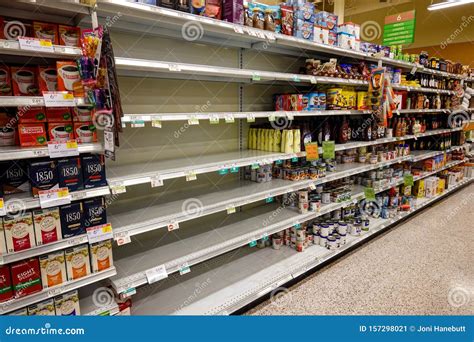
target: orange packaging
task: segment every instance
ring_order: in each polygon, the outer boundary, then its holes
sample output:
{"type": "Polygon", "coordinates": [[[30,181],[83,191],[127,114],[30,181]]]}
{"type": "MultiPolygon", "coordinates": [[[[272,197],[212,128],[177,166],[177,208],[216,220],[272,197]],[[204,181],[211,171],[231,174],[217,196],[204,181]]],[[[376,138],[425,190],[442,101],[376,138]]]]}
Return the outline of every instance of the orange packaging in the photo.
{"type": "Polygon", "coordinates": [[[81,31],[79,27],[68,26],[59,24],[61,25],[58,25],[59,41],[60,46],[61,45],[70,46],[80,46],[80,41],[81,31]]]}
{"type": "Polygon", "coordinates": [[[36,124],[19,124],[18,129],[20,144],[23,147],[46,146],[47,142],[47,135],[45,125],[41,123],[36,124]]]}
{"type": "Polygon", "coordinates": [[[11,72],[9,67],[4,65],[0,65],[0,96],[10,96],[13,94],[12,93],[11,72]]]}
{"type": "Polygon", "coordinates": [[[72,121],[72,112],[71,108],[67,107],[47,107],[46,109],[46,113],[47,121],[50,122],[68,122],[72,121]]]}
{"type": "Polygon", "coordinates": [[[69,140],[74,139],[73,127],[72,122],[57,122],[59,123],[48,122],[48,131],[49,141],[67,142],[69,140]]]}
{"type": "Polygon", "coordinates": [[[92,122],[74,122],[74,136],[78,143],[90,143],[97,142],[97,134],[96,127],[94,126],[92,122]]]}
{"type": "Polygon", "coordinates": [[[58,79],[58,86],[57,84],[58,91],[68,91],[72,92],[76,89],[82,89],[82,84],[78,68],[76,62],[72,61],[57,61],[56,64],[58,79]]]}
{"type": "Polygon", "coordinates": [[[56,91],[57,89],[57,72],[56,67],[52,66],[38,66],[38,83],[40,92],[47,91],[56,91]]]}
{"type": "Polygon", "coordinates": [[[68,280],[73,280],[81,278],[91,274],[90,263],[89,249],[88,245],[80,245],[65,250],[66,264],[67,274],[68,280]]]}
{"type": "Polygon", "coordinates": [[[59,251],[44,255],[39,257],[41,276],[42,280],[43,288],[53,287],[54,286],[59,285],[67,281],[66,268],[65,260],[65,256],[63,251],[59,251]]]}
{"type": "Polygon", "coordinates": [[[106,240],[100,242],[94,243],[90,245],[91,258],[92,270],[93,273],[100,272],[109,268],[113,265],[112,250],[112,240],[106,240]]]}
{"type": "Polygon", "coordinates": [[[44,107],[33,107],[26,106],[22,107],[18,107],[17,114],[18,119],[19,117],[19,123],[33,123],[46,122],[46,118],[45,109],[44,107]]]}
{"type": "Polygon", "coordinates": [[[58,33],[58,26],[57,24],[34,21],[33,20],[33,25],[34,37],[41,39],[50,39],[53,44],[57,45],[59,44],[58,33]]]}
{"type": "Polygon", "coordinates": [[[39,96],[39,90],[37,80],[37,68],[33,67],[11,67],[11,75],[13,90],[13,95],[18,96],[39,96]]]}

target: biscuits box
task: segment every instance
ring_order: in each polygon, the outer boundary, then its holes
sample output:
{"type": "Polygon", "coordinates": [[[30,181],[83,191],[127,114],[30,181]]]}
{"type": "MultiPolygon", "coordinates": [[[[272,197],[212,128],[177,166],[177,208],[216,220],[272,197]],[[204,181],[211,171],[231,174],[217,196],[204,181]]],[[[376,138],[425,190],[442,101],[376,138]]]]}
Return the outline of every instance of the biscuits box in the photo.
{"type": "Polygon", "coordinates": [[[11,267],[12,285],[13,283],[14,295],[17,297],[23,297],[42,290],[41,275],[39,266],[39,262],[37,258],[30,258],[12,264],[11,267]]]}
{"type": "Polygon", "coordinates": [[[352,50],[356,50],[356,40],[354,36],[347,33],[338,33],[337,36],[337,45],[342,48],[345,49],[352,50]]]}
{"type": "Polygon", "coordinates": [[[17,115],[19,119],[19,123],[35,123],[46,122],[46,115],[45,108],[43,107],[32,107],[27,106],[23,107],[18,107],[17,114],[17,115]]]}
{"type": "Polygon", "coordinates": [[[0,68],[0,96],[12,96],[12,91],[11,72],[10,67],[9,67],[5,65],[1,65],[0,68]]]}
{"type": "Polygon", "coordinates": [[[33,210],[33,216],[34,226],[36,238],[36,242],[38,246],[45,244],[54,242],[58,241],[62,239],[61,228],[60,216],[59,212],[59,208],[46,208],[44,209],[33,210]]]}
{"type": "Polygon", "coordinates": [[[294,7],[294,18],[296,19],[303,20],[309,22],[314,23],[314,4],[310,2],[304,2],[306,3],[296,4],[294,7]]]}
{"type": "Polygon", "coordinates": [[[39,89],[41,92],[46,91],[57,91],[57,70],[55,66],[38,66],[38,83],[39,89]]]}
{"type": "Polygon", "coordinates": [[[91,122],[74,122],[74,137],[77,141],[79,143],[90,143],[97,142],[97,131],[95,125],[91,122]]]}
{"type": "Polygon", "coordinates": [[[107,223],[106,210],[105,201],[103,197],[95,198],[83,201],[84,209],[84,225],[86,228],[101,225],[107,223]]]}
{"type": "Polygon", "coordinates": [[[13,291],[10,272],[10,267],[7,265],[1,265],[0,268],[0,302],[4,302],[12,298],[13,296],[13,291]]]}
{"type": "Polygon", "coordinates": [[[32,188],[32,192],[34,197],[39,197],[39,191],[46,190],[54,189],[59,187],[59,179],[57,169],[57,162],[53,160],[44,160],[46,161],[32,162],[30,163],[28,169],[28,174],[32,188]]]}
{"type": "Polygon", "coordinates": [[[93,108],[87,107],[74,107],[73,110],[73,121],[78,122],[91,122],[93,117],[94,112],[93,108]]]}
{"type": "Polygon", "coordinates": [[[32,124],[19,124],[18,129],[20,144],[23,147],[32,147],[45,146],[47,143],[47,136],[46,129],[44,124],[40,123],[35,124],[31,123],[32,124]]]}
{"type": "Polygon", "coordinates": [[[57,24],[34,21],[33,20],[33,25],[34,37],[35,37],[39,39],[45,39],[50,40],[53,44],[57,45],[59,44],[58,33],[58,26],[57,24]]]}
{"type": "Polygon", "coordinates": [[[314,21],[315,25],[326,28],[333,32],[337,34],[337,30],[338,16],[332,13],[327,12],[323,11],[319,11],[321,12],[316,12],[314,16],[314,21]]]}
{"type": "Polygon", "coordinates": [[[324,44],[329,44],[329,29],[317,26],[314,26],[313,36],[313,40],[317,43],[324,44]]]}
{"type": "Polygon", "coordinates": [[[55,316],[55,310],[54,301],[52,298],[42,302],[28,306],[28,316],[55,316]]]}
{"type": "Polygon", "coordinates": [[[66,264],[67,274],[68,280],[73,280],[81,278],[91,274],[90,265],[90,260],[89,249],[88,245],[82,245],[71,248],[65,250],[66,264]]]}
{"type": "Polygon", "coordinates": [[[81,80],[78,68],[76,62],[72,61],[57,61],[56,65],[58,77],[58,91],[68,91],[73,92],[75,88],[80,87],[82,88],[81,80]]]}
{"type": "Polygon", "coordinates": [[[6,242],[7,249],[9,253],[17,252],[19,251],[28,249],[35,246],[34,228],[33,223],[32,216],[31,212],[25,212],[14,217],[8,216],[3,216],[3,222],[5,234],[6,242]]]}
{"type": "Polygon", "coordinates": [[[77,290],[72,291],[55,297],[54,299],[56,315],[59,316],[73,316],[80,315],[79,295],[77,290]]]}
{"type": "Polygon", "coordinates": [[[67,280],[65,260],[64,251],[59,251],[45,255],[39,257],[39,258],[43,288],[51,287],[62,284],[67,280]]]}
{"type": "Polygon", "coordinates": [[[72,119],[72,112],[71,108],[67,107],[47,107],[46,109],[46,113],[47,121],[50,122],[70,122],[72,119]]]}
{"type": "Polygon", "coordinates": [[[99,272],[105,270],[109,268],[113,265],[112,248],[112,240],[107,240],[95,243],[90,245],[91,259],[91,267],[93,273],[99,272]]]}
{"type": "Polygon", "coordinates": [[[80,46],[80,41],[81,31],[79,27],[69,26],[60,24],[59,26],[58,24],[59,44],[62,45],[69,46],[73,46],[77,47],[80,46]]]}
{"type": "Polygon", "coordinates": [[[79,235],[85,234],[84,219],[84,215],[83,206],[81,202],[77,203],[74,203],[60,207],[61,226],[62,234],[63,238],[67,238],[79,235]]]}
{"type": "Polygon", "coordinates": [[[72,157],[58,160],[57,165],[59,177],[59,187],[67,187],[70,192],[74,191],[83,190],[83,178],[81,164],[81,157],[72,157]]]}
{"type": "Polygon", "coordinates": [[[22,160],[14,161],[0,162],[0,183],[3,185],[2,190],[5,195],[30,191],[30,185],[28,180],[27,167],[26,162],[22,160]]]}
{"type": "Polygon", "coordinates": [[[47,127],[48,127],[48,131],[49,141],[66,142],[70,140],[74,139],[74,135],[72,122],[48,122],[47,127]]]}
{"type": "Polygon", "coordinates": [[[106,177],[105,164],[105,160],[104,155],[92,154],[82,156],[82,168],[83,176],[84,188],[87,189],[105,186],[107,185],[106,177]]]}
{"type": "Polygon", "coordinates": [[[11,74],[13,90],[13,96],[35,96],[39,95],[39,90],[37,80],[37,68],[33,67],[11,67],[11,74]]]}

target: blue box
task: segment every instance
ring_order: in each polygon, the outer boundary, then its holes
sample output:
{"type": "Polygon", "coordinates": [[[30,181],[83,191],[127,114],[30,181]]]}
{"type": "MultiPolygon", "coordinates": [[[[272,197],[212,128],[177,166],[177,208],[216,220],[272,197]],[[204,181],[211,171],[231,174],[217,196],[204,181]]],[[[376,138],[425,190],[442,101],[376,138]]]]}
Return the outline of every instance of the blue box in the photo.
{"type": "Polygon", "coordinates": [[[60,213],[61,227],[63,238],[67,238],[79,235],[85,234],[86,232],[84,225],[84,212],[82,203],[74,203],[60,207],[60,213]]]}
{"type": "Polygon", "coordinates": [[[59,186],[68,188],[70,192],[74,191],[83,190],[83,178],[81,165],[81,161],[80,157],[74,157],[72,158],[67,158],[58,160],[57,163],[59,178],[59,186]]]}
{"type": "Polygon", "coordinates": [[[314,4],[312,3],[306,2],[308,3],[298,4],[294,6],[294,16],[295,20],[298,19],[314,23],[314,18],[315,20],[314,13],[314,4]]]}

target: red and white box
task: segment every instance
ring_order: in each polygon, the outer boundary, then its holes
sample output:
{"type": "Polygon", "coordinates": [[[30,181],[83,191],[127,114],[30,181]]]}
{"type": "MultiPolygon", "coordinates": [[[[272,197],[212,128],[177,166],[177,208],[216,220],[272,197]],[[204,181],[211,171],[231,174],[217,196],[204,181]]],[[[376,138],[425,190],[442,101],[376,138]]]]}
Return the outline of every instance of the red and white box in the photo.
{"type": "Polygon", "coordinates": [[[15,217],[4,216],[3,220],[5,232],[6,242],[7,249],[9,253],[17,252],[19,251],[28,249],[36,246],[34,232],[34,228],[32,216],[31,212],[27,212],[15,217]]]}

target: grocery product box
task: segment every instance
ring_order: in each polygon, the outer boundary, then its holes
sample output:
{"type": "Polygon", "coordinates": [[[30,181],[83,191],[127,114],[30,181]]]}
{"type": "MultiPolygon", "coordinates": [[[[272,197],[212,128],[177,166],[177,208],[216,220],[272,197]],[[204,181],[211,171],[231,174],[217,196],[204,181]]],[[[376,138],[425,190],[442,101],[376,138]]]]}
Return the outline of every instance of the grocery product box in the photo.
{"type": "Polygon", "coordinates": [[[314,14],[314,21],[315,25],[326,28],[335,33],[337,33],[337,30],[338,16],[333,13],[331,13],[323,11],[319,11],[314,14]]]}
{"type": "Polygon", "coordinates": [[[1,65],[0,68],[0,96],[12,96],[12,89],[11,72],[10,67],[9,67],[5,65],[1,65]]]}
{"type": "Polygon", "coordinates": [[[39,303],[28,306],[28,316],[55,316],[55,310],[54,301],[51,297],[51,299],[46,300],[39,303]]]}
{"type": "Polygon", "coordinates": [[[83,201],[84,211],[84,225],[87,229],[87,227],[92,227],[108,223],[107,222],[105,202],[104,197],[98,197],[96,198],[90,199],[83,201]]]}
{"type": "Polygon", "coordinates": [[[80,45],[80,41],[81,31],[79,27],[63,25],[59,24],[58,27],[59,44],[61,45],[79,47],[80,45]]]}
{"type": "Polygon", "coordinates": [[[286,35],[293,36],[294,22],[294,15],[293,6],[289,5],[280,5],[281,13],[281,27],[282,33],[286,35]]]}
{"type": "Polygon", "coordinates": [[[63,238],[67,238],[79,235],[85,234],[84,219],[84,213],[83,206],[81,202],[77,203],[74,203],[60,207],[60,217],[62,234],[63,238]]]}
{"type": "Polygon", "coordinates": [[[27,212],[16,215],[15,217],[9,216],[3,216],[3,223],[5,232],[6,244],[8,252],[11,253],[20,251],[28,249],[33,247],[36,245],[35,241],[33,220],[31,212],[27,212]]]}
{"type": "Polygon", "coordinates": [[[69,140],[75,139],[74,138],[73,126],[72,122],[48,122],[47,127],[48,127],[48,131],[49,141],[66,142],[69,140]]]}
{"type": "Polygon", "coordinates": [[[304,2],[306,3],[302,3],[294,5],[294,18],[296,19],[303,20],[309,22],[314,23],[314,4],[309,2],[304,2]]]}
{"type": "Polygon", "coordinates": [[[95,125],[91,122],[74,122],[74,137],[77,141],[79,143],[90,143],[97,142],[97,131],[95,125]]]}
{"type": "Polygon", "coordinates": [[[425,189],[424,180],[422,179],[420,180],[415,181],[413,188],[413,195],[418,198],[422,198],[425,197],[425,189]]]}
{"type": "Polygon", "coordinates": [[[438,181],[438,185],[437,192],[438,194],[442,194],[445,190],[445,188],[446,184],[445,179],[441,178],[438,181]]]}
{"type": "Polygon", "coordinates": [[[23,147],[36,147],[45,146],[47,143],[47,134],[45,124],[41,123],[35,123],[37,124],[30,123],[32,124],[19,124],[18,129],[20,144],[23,147]]]}
{"type": "Polygon", "coordinates": [[[314,27],[313,23],[299,19],[295,19],[295,24],[294,33],[295,37],[309,40],[313,40],[313,33],[314,27]]]}
{"type": "Polygon", "coordinates": [[[223,20],[229,22],[242,25],[244,24],[244,13],[243,0],[223,0],[223,20]]]}
{"type": "Polygon", "coordinates": [[[72,291],[55,297],[54,300],[56,315],[59,316],[75,316],[80,315],[79,295],[77,290],[72,291]]]}
{"type": "Polygon", "coordinates": [[[431,198],[435,196],[436,196],[438,185],[438,178],[436,177],[430,177],[426,178],[424,183],[425,193],[425,197],[427,198],[431,198]]]}
{"type": "Polygon", "coordinates": [[[14,292],[15,297],[22,297],[38,292],[42,290],[41,277],[39,262],[37,258],[30,258],[11,264],[11,271],[12,281],[14,292]]]}
{"type": "Polygon", "coordinates": [[[18,107],[17,112],[19,123],[31,123],[38,124],[36,123],[46,122],[46,115],[45,108],[43,107],[32,107],[27,106],[23,107],[18,107]]]}
{"type": "Polygon", "coordinates": [[[27,166],[26,161],[22,160],[17,161],[10,161],[0,162],[0,182],[2,186],[3,193],[6,195],[25,192],[30,192],[30,185],[28,179],[27,166]]]}
{"type": "Polygon", "coordinates": [[[33,25],[34,37],[41,39],[50,39],[53,44],[57,45],[59,44],[58,33],[58,26],[57,24],[34,21],[33,20],[33,25]]]}
{"type": "Polygon", "coordinates": [[[57,61],[56,65],[58,77],[58,87],[57,85],[59,91],[74,91],[75,89],[82,88],[81,80],[78,68],[76,62],[72,61],[57,61]]]}
{"type": "Polygon", "coordinates": [[[57,165],[59,177],[59,187],[67,187],[71,193],[73,191],[83,190],[83,180],[81,162],[81,157],[72,157],[70,158],[59,159],[57,162],[57,165]]]}
{"type": "Polygon", "coordinates": [[[329,44],[329,29],[318,26],[314,26],[313,36],[313,40],[317,43],[324,44],[329,44]]]}
{"type": "Polygon", "coordinates": [[[337,36],[337,45],[342,48],[345,49],[352,50],[356,50],[356,40],[354,36],[347,33],[338,33],[337,36]]]}
{"type": "Polygon", "coordinates": [[[57,162],[53,160],[43,160],[45,161],[31,162],[29,165],[28,170],[28,174],[30,181],[32,189],[32,193],[34,197],[39,197],[39,191],[59,188],[59,179],[57,169],[57,162]]]}
{"type": "Polygon", "coordinates": [[[63,251],[58,251],[46,255],[40,256],[39,259],[43,287],[44,288],[51,287],[59,285],[67,281],[66,269],[65,256],[63,251]]]}
{"type": "Polygon", "coordinates": [[[351,35],[355,37],[355,39],[360,41],[360,25],[351,22],[347,22],[337,26],[339,27],[338,28],[337,31],[339,33],[346,33],[351,35]]]}
{"type": "Polygon", "coordinates": [[[13,96],[36,96],[40,95],[37,80],[37,68],[33,67],[28,67],[25,66],[21,67],[11,67],[11,74],[13,90],[13,96]]]}
{"type": "Polygon", "coordinates": [[[89,249],[88,245],[81,245],[79,246],[73,247],[65,250],[66,263],[66,267],[68,280],[75,280],[86,276],[91,274],[89,249]]]}
{"type": "Polygon", "coordinates": [[[337,46],[338,43],[337,38],[337,33],[333,31],[330,30],[328,34],[328,41],[329,45],[333,46],[337,46]]]}
{"type": "Polygon", "coordinates": [[[13,296],[13,290],[10,272],[10,266],[8,265],[0,265],[0,303],[8,300],[12,298],[13,296]]]}
{"type": "Polygon", "coordinates": [[[94,113],[94,109],[89,107],[74,107],[72,113],[73,111],[73,121],[78,122],[92,122],[94,113]]]}
{"type": "Polygon", "coordinates": [[[72,112],[71,108],[67,107],[47,107],[46,109],[46,113],[47,121],[50,122],[70,122],[72,119],[72,112]]]}
{"type": "Polygon", "coordinates": [[[91,259],[91,265],[93,273],[100,272],[109,268],[113,265],[112,246],[112,240],[106,240],[100,242],[94,243],[90,245],[91,259]]]}
{"type": "Polygon", "coordinates": [[[60,216],[59,212],[59,208],[47,208],[41,209],[33,210],[33,215],[34,227],[36,238],[36,242],[38,246],[45,244],[54,242],[58,241],[62,239],[61,228],[60,216]]]}
{"type": "Polygon", "coordinates": [[[105,164],[105,160],[104,155],[94,154],[89,155],[82,155],[82,164],[84,188],[87,189],[105,186],[107,185],[106,177],[105,164]]]}
{"type": "Polygon", "coordinates": [[[38,83],[39,89],[41,92],[46,91],[56,91],[57,89],[57,70],[55,66],[38,66],[38,83]]]}

